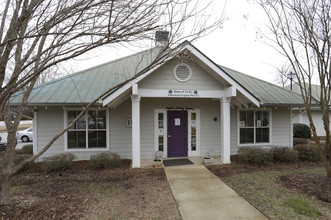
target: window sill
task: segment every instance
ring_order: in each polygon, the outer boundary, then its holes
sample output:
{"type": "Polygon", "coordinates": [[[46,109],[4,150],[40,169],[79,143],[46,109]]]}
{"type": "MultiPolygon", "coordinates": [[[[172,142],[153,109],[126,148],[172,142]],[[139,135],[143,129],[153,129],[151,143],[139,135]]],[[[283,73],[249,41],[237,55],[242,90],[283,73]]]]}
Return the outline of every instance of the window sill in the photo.
{"type": "Polygon", "coordinates": [[[65,152],[104,152],[109,151],[109,148],[90,148],[84,149],[80,148],[82,149],[65,149],[65,152]]]}
{"type": "Polygon", "coordinates": [[[269,142],[267,143],[256,143],[242,144],[238,144],[238,147],[247,147],[262,146],[271,146],[271,143],[269,142]]]}

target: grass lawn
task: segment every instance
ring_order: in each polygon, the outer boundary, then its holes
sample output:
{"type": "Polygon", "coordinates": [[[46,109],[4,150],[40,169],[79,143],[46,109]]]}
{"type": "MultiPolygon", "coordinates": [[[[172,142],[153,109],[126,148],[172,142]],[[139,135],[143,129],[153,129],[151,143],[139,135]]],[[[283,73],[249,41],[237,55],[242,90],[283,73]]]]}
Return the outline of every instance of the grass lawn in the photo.
{"type": "MultiPolygon", "coordinates": [[[[287,187],[285,183],[281,181],[282,177],[289,177],[294,176],[299,177],[303,177],[311,175],[325,176],[325,172],[323,168],[311,168],[307,167],[306,169],[286,169],[274,171],[272,169],[260,171],[238,172],[232,175],[220,175],[220,173],[215,172],[217,168],[211,170],[217,175],[227,184],[248,201],[266,216],[270,219],[331,219],[331,203],[324,202],[314,196],[308,195],[304,192],[287,187]]],[[[312,183],[309,187],[317,187],[319,186],[312,183]]]]}

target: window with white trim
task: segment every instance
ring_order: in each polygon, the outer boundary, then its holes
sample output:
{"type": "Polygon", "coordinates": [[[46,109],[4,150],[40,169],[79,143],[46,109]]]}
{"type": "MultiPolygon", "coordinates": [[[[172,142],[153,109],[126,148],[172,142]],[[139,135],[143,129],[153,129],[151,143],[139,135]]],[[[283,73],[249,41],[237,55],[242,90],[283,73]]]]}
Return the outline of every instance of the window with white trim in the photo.
{"type": "Polygon", "coordinates": [[[240,136],[239,143],[242,144],[268,143],[270,142],[270,111],[268,110],[241,110],[239,114],[240,114],[239,128],[240,136]]]}
{"type": "MultiPolygon", "coordinates": [[[[73,127],[67,132],[67,149],[86,149],[103,148],[107,148],[106,133],[106,110],[89,110],[81,119],[77,121],[73,127]]],[[[67,110],[67,126],[79,115],[81,111],[71,110],[67,110]]]]}
{"type": "Polygon", "coordinates": [[[158,138],[158,151],[164,151],[164,131],[163,133],[164,127],[164,114],[163,112],[159,112],[158,115],[158,127],[159,131],[158,138]]]}
{"type": "Polygon", "coordinates": [[[190,115],[191,127],[190,125],[191,131],[191,151],[196,151],[197,149],[197,113],[195,112],[191,112],[190,115]]]}

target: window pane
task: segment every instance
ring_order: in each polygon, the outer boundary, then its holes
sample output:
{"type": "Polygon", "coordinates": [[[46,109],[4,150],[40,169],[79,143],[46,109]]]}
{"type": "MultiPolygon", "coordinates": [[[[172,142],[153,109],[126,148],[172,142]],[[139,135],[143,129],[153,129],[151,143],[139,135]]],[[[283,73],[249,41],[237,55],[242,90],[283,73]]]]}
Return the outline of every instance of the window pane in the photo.
{"type": "Polygon", "coordinates": [[[164,114],[162,113],[158,113],[158,128],[163,128],[164,126],[164,114]]]}
{"type": "Polygon", "coordinates": [[[263,119],[262,126],[269,126],[269,112],[267,111],[263,111],[263,119]]]}
{"type": "Polygon", "coordinates": [[[196,113],[191,113],[191,120],[196,120],[196,113]]]}
{"type": "Polygon", "coordinates": [[[163,151],[164,149],[164,145],[163,142],[164,144],[164,140],[163,136],[159,136],[158,139],[158,151],[163,151]]]}
{"type": "Polygon", "coordinates": [[[267,111],[256,111],[256,124],[258,127],[263,126],[269,126],[269,112],[267,111]]]}
{"type": "Polygon", "coordinates": [[[243,123],[239,126],[243,127],[246,127],[247,125],[247,116],[246,111],[240,111],[240,122],[241,122],[243,123]]]}
{"type": "Polygon", "coordinates": [[[86,141],[85,131],[68,131],[68,149],[79,148],[86,148],[86,141]]]}
{"type": "Polygon", "coordinates": [[[89,111],[88,114],[88,128],[91,129],[106,129],[106,111],[89,111]]]}
{"type": "Polygon", "coordinates": [[[191,139],[191,149],[192,151],[196,151],[196,136],[192,136],[191,139]]]}
{"type": "Polygon", "coordinates": [[[191,127],[191,134],[192,136],[196,136],[196,127],[191,127]]]}
{"type": "Polygon", "coordinates": [[[106,148],[106,131],[100,131],[96,132],[98,133],[98,147],[101,148],[106,148]]]}
{"type": "Polygon", "coordinates": [[[96,111],[88,111],[88,128],[91,129],[96,129],[97,127],[97,123],[96,125],[97,120],[97,116],[96,111]]]}
{"type": "Polygon", "coordinates": [[[88,147],[91,148],[96,148],[98,147],[97,138],[97,131],[89,131],[88,134],[88,147]]]}
{"type": "Polygon", "coordinates": [[[240,111],[240,120],[241,124],[242,122],[244,123],[239,126],[243,127],[253,127],[254,125],[254,111],[240,111]]]}
{"type": "Polygon", "coordinates": [[[88,134],[88,148],[106,148],[106,131],[89,131],[88,134]]]}
{"type": "Polygon", "coordinates": [[[193,127],[192,125],[191,130],[191,150],[194,151],[196,150],[196,127],[193,127]]]}
{"type": "Polygon", "coordinates": [[[249,127],[253,127],[254,125],[254,111],[247,111],[247,126],[249,127]]]}
{"type": "MultiPolygon", "coordinates": [[[[76,124],[76,129],[86,129],[86,115],[85,115],[81,118],[80,118],[76,124]]],[[[77,116],[81,113],[77,111],[76,114],[77,116]]]]}
{"type": "Polygon", "coordinates": [[[256,131],[256,143],[268,143],[269,141],[269,128],[257,128],[256,131]]]}
{"type": "Polygon", "coordinates": [[[97,128],[100,129],[106,129],[106,111],[98,111],[97,124],[97,128]]]}
{"type": "MultiPolygon", "coordinates": [[[[67,114],[67,125],[68,125],[75,119],[76,115],[76,111],[68,111],[67,114]]],[[[76,125],[75,125],[70,129],[76,129],[76,125]]]]}
{"type": "Polygon", "coordinates": [[[192,151],[196,151],[196,137],[192,137],[191,144],[191,149],[192,151]]]}
{"type": "Polygon", "coordinates": [[[254,143],[254,128],[240,128],[240,143],[243,144],[250,143],[254,143]]]}

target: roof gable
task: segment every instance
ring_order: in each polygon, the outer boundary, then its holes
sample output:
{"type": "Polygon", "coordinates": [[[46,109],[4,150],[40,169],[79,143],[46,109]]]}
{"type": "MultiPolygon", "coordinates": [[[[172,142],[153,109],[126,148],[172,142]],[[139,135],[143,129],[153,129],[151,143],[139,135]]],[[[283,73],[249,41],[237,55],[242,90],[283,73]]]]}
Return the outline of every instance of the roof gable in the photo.
{"type": "Polygon", "coordinates": [[[238,83],[218,66],[191,44],[186,41],[180,45],[172,51],[171,56],[166,56],[161,60],[160,64],[156,66],[148,71],[142,74],[138,77],[134,79],[130,82],[123,86],[118,90],[106,96],[103,100],[103,106],[107,105],[114,101],[118,97],[125,92],[131,89],[133,84],[137,84],[138,83],[154,72],[159,68],[178,54],[182,52],[189,51],[191,57],[196,61],[197,61],[200,66],[204,63],[206,70],[207,68],[209,73],[209,71],[214,73],[214,75],[222,77],[223,80],[227,82],[229,88],[232,86],[237,90],[247,99],[256,106],[260,106],[259,100],[251,94],[248,90],[238,83]]]}

